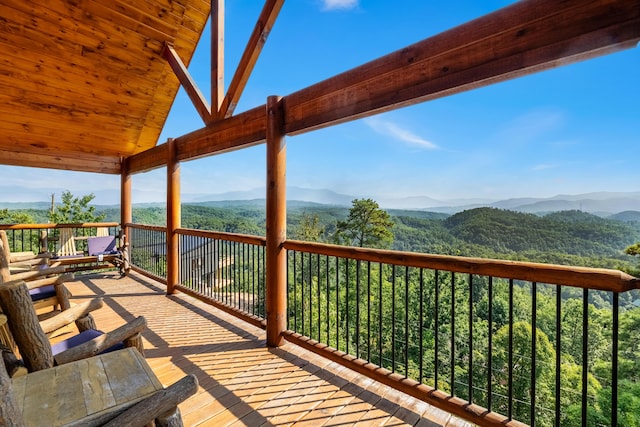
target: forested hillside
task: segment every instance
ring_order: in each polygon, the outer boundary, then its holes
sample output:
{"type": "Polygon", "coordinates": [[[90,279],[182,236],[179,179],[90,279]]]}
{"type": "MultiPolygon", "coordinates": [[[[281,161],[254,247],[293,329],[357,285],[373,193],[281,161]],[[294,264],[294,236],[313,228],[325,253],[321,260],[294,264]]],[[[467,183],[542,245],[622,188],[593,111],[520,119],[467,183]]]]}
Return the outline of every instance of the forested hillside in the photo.
{"type": "MultiPolygon", "coordinates": [[[[394,239],[392,248],[398,250],[453,255],[553,263],[569,265],[611,268],[633,271],[637,266],[637,260],[623,252],[626,247],[640,241],[640,221],[634,220],[640,213],[629,212],[609,218],[603,218],[577,210],[556,212],[541,216],[493,208],[476,208],[449,216],[445,214],[420,211],[388,210],[395,223],[393,229],[394,239]]],[[[248,201],[227,203],[221,202],[193,205],[183,205],[182,210],[182,227],[258,235],[265,235],[265,212],[263,203],[248,201]]],[[[317,217],[318,226],[322,229],[320,240],[331,243],[337,221],[342,220],[348,215],[348,208],[325,205],[303,204],[293,204],[288,207],[288,235],[296,240],[299,226],[304,217],[317,217]]],[[[133,209],[134,222],[161,226],[165,220],[165,210],[159,206],[133,209]]],[[[116,209],[107,212],[107,220],[118,221],[120,216],[116,209]]]]}
{"type": "MultiPolygon", "coordinates": [[[[451,215],[422,211],[388,210],[394,222],[392,249],[418,252],[551,263],[620,269],[633,272],[638,267],[637,259],[624,253],[624,249],[640,240],[640,212],[627,211],[606,219],[577,210],[556,212],[542,216],[494,208],[475,208],[451,215]]],[[[264,201],[211,202],[182,206],[182,227],[256,235],[265,235],[265,215],[264,201]]],[[[317,219],[319,241],[332,242],[337,222],[347,217],[349,209],[345,207],[293,202],[288,207],[288,234],[291,239],[300,238],[299,229],[305,218],[317,219]]],[[[165,209],[159,205],[133,208],[133,222],[154,225],[165,225],[165,209]]],[[[16,211],[0,210],[0,222],[47,222],[47,211],[34,209],[16,211]]],[[[106,221],[120,221],[119,209],[105,209],[106,221]]]]}

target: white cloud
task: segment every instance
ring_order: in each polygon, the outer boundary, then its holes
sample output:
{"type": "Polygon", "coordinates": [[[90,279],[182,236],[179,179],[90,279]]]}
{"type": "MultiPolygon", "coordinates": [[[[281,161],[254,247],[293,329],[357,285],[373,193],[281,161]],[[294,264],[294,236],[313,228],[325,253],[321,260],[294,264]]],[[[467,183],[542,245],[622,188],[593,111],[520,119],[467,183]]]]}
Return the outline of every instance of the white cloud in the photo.
{"type": "Polygon", "coordinates": [[[374,117],[365,119],[364,122],[377,133],[388,136],[414,146],[418,146],[425,149],[438,149],[439,146],[417,135],[409,130],[400,127],[394,123],[382,120],[374,117]]]}
{"type": "Polygon", "coordinates": [[[359,0],[323,0],[323,10],[349,9],[354,8],[358,6],[359,0]]]}

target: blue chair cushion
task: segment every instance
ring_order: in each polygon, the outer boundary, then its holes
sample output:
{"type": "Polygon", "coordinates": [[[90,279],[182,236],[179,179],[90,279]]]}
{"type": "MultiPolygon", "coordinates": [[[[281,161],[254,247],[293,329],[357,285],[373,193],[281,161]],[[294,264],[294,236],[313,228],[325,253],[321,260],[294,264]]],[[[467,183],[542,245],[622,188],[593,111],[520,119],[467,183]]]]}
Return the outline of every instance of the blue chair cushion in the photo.
{"type": "Polygon", "coordinates": [[[115,236],[102,236],[98,237],[91,237],[87,239],[88,254],[91,256],[115,254],[119,253],[116,247],[116,240],[115,236]]]}
{"type": "Polygon", "coordinates": [[[56,296],[55,287],[54,285],[43,286],[38,288],[30,289],[29,291],[32,301],[38,301],[42,300],[56,296]]]}
{"type": "MultiPolygon", "coordinates": [[[[54,356],[68,349],[72,348],[89,341],[104,334],[104,333],[98,330],[90,329],[78,334],[72,337],[52,345],[52,352],[54,356]]],[[[124,348],[124,343],[119,343],[100,353],[102,354],[118,350],[124,348]]]]}

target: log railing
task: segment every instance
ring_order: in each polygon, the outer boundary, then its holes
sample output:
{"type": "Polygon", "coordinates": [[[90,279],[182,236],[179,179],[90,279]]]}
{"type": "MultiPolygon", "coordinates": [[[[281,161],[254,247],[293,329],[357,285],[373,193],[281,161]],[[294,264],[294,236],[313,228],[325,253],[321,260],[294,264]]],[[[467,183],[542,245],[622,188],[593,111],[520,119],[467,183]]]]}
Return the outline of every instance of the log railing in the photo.
{"type": "MultiPolygon", "coordinates": [[[[618,425],[629,413],[628,397],[638,386],[637,376],[620,377],[621,366],[627,366],[638,335],[628,330],[637,311],[639,279],[614,270],[367,249],[287,240],[287,324],[286,339],[480,425],[618,425]]],[[[259,325],[265,326],[265,238],[187,229],[180,229],[180,283],[177,288],[259,325]]],[[[130,225],[132,260],[145,246],[166,244],[164,227],[130,225]],[[137,232],[152,233],[151,243],[137,244],[137,232]]],[[[144,258],[161,265],[148,267],[134,262],[138,269],[148,268],[150,276],[161,276],[162,255],[144,258]]]]}

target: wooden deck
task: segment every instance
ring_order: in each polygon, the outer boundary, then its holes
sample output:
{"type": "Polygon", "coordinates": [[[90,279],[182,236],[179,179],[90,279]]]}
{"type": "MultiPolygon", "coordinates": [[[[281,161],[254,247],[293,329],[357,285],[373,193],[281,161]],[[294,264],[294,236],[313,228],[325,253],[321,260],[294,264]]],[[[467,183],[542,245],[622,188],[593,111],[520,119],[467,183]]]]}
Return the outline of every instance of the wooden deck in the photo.
{"type": "Polygon", "coordinates": [[[146,316],[148,328],[144,335],[147,360],[163,384],[169,385],[188,373],[196,374],[200,383],[199,392],[180,406],[185,426],[365,426],[373,425],[396,426],[468,426],[472,425],[424,403],[289,343],[278,349],[266,348],[264,331],[184,294],[166,297],[163,285],[133,273],[128,277],[121,279],[117,273],[108,273],[79,276],[77,281],[68,285],[75,302],[97,295],[104,298],[105,307],[93,314],[99,329],[110,330],[139,315],[146,316]]]}

